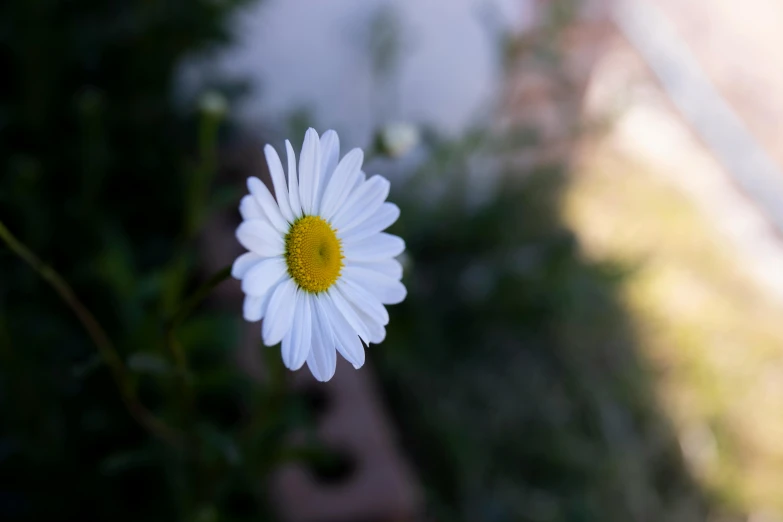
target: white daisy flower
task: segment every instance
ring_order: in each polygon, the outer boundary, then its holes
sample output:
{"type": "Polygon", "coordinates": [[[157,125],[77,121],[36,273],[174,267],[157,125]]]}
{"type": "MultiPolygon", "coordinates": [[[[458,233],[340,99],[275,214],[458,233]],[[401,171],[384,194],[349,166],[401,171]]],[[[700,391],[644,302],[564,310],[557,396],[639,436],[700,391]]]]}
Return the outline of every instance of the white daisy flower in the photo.
{"type": "Polygon", "coordinates": [[[287,369],[296,370],[306,363],[317,381],[328,381],[334,375],[337,351],[358,370],[365,362],[364,344],[381,343],[389,317],[384,305],[400,303],[407,292],[401,281],[402,267],[395,257],[405,250],[402,238],[382,232],[399,218],[400,210],[395,204],[385,202],[391,184],[378,174],[368,179],[362,170],[363,154],[362,149],[353,149],[339,161],[339,139],[335,131],[328,131],[320,138],[313,128],[306,132],[297,170],[294,150],[287,140],[288,183],[278,154],[269,144],[264,148],[276,198],[255,176],[248,179],[249,194],[242,199],[239,208],[243,220],[236,232],[237,239],[249,251],[238,258],[232,268],[232,276],[241,280],[245,296],[243,316],[249,321],[263,320],[262,337],[267,347],[282,342],[282,358],[287,369]]]}

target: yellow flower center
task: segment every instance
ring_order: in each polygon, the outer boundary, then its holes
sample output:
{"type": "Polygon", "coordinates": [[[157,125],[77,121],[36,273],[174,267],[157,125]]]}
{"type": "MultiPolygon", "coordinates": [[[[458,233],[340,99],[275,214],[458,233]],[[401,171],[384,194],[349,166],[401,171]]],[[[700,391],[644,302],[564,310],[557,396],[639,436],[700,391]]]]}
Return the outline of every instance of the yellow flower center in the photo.
{"type": "Polygon", "coordinates": [[[343,266],[343,255],[340,241],[337,237],[335,232],[325,220],[317,216],[308,215],[300,218],[294,222],[285,238],[285,257],[289,274],[300,288],[311,293],[319,293],[327,290],[337,281],[343,266]]]}

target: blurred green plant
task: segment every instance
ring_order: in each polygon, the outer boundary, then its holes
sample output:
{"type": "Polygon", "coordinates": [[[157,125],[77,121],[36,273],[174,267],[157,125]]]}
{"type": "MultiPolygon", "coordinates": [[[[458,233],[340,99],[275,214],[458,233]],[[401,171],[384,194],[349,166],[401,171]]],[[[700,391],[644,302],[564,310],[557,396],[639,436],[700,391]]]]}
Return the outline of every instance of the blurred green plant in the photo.
{"type": "Polygon", "coordinates": [[[584,260],[572,234],[562,223],[559,199],[568,180],[561,162],[520,167],[513,160],[541,143],[534,131],[523,129],[495,135],[480,129],[454,141],[441,141],[428,134],[429,158],[393,198],[402,207],[401,218],[390,230],[406,238],[408,298],[394,310],[394,326],[381,350],[372,350],[406,447],[417,464],[427,496],[429,514],[434,520],[495,522],[672,520],[695,521],[705,520],[704,497],[685,466],[675,436],[657,406],[647,365],[636,344],[636,335],[617,297],[617,288],[630,267],[584,260]]]}
{"type": "MultiPolygon", "coordinates": [[[[238,0],[193,2],[13,0],[0,5],[0,63],[6,79],[0,83],[0,234],[10,248],[0,248],[0,504],[1,520],[269,520],[272,516],[262,491],[269,471],[287,460],[306,460],[327,471],[339,465],[315,443],[287,448],[286,435],[294,427],[312,428],[305,400],[285,394],[279,356],[267,349],[270,381],[261,387],[234,365],[239,319],[203,306],[203,297],[226,276],[225,271],[212,278],[198,272],[193,238],[212,209],[239,196],[215,186],[216,148],[224,106],[218,98],[202,100],[201,111],[181,115],[172,103],[173,70],[186,54],[224,41],[223,22],[238,0]]],[[[528,130],[494,136],[481,129],[451,143],[423,133],[429,158],[395,198],[403,215],[392,231],[407,239],[407,302],[396,308],[385,346],[372,351],[406,446],[416,462],[436,521],[551,521],[702,520],[701,499],[682,464],[676,444],[651,395],[646,370],[614,290],[626,268],[583,261],[571,234],[560,222],[558,197],[566,180],[560,164],[519,169],[498,159],[537,145],[536,136],[528,130]]],[[[378,78],[388,80],[400,61],[400,23],[392,11],[381,10],[372,25],[371,64],[378,78]]],[[[558,57],[545,46],[540,54],[552,62],[558,57]]],[[[570,11],[549,20],[554,27],[570,11]]],[[[305,126],[304,113],[291,124],[305,126]]]]}
{"type": "Polygon", "coordinates": [[[189,54],[227,42],[224,20],[242,0],[170,2],[78,0],[11,0],[0,7],[0,160],[0,237],[0,405],[0,520],[256,520],[270,517],[261,488],[268,471],[284,458],[321,458],[319,448],[286,448],[283,441],[291,426],[308,425],[301,401],[284,393],[280,378],[261,387],[235,366],[239,318],[224,315],[201,303],[207,292],[228,275],[226,270],[209,279],[197,269],[195,239],[209,213],[227,201],[237,202],[239,194],[216,187],[217,145],[227,101],[212,92],[188,112],[176,107],[173,86],[178,63],[189,54]]]}

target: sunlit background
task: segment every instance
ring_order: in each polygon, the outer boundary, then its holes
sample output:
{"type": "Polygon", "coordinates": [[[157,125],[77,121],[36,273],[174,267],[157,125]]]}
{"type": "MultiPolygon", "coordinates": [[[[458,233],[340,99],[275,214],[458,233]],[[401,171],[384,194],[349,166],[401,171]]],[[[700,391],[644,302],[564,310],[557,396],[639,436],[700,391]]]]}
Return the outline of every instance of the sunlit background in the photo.
{"type": "Polygon", "coordinates": [[[375,522],[783,522],[783,516],[783,20],[783,3],[773,0],[174,0],[8,0],[0,6],[0,281],[0,520],[375,522]],[[408,298],[391,308],[386,341],[368,348],[368,363],[358,371],[342,360],[328,384],[283,368],[278,349],[261,346],[258,324],[242,321],[241,288],[233,279],[218,285],[205,301],[190,298],[243,250],[233,236],[248,175],[270,182],[261,147],[290,139],[297,149],[309,127],[339,132],[343,154],[354,146],[365,149],[365,171],[385,175],[403,215],[390,231],[407,240],[403,262],[408,298]],[[82,319],[92,313],[106,339],[82,319]]]}

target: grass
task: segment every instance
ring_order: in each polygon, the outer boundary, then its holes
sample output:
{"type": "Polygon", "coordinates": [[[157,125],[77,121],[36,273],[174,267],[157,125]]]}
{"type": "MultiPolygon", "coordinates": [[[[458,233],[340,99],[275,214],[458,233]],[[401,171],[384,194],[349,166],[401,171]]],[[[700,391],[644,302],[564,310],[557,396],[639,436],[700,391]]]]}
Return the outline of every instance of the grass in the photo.
{"type": "Polygon", "coordinates": [[[617,259],[636,268],[621,283],[620,297],[635,327],[643,356],[649,361],[655,374],[655,391],[666,414],[671,418],[689,467],[708,493],[735,511],[764,516],[783,517],[783,326],[783,308],[745,274],[727,239],[721,237],[685,196],[647,166],[619,154],[606,145],[598,145],[585,152],[563,200],[564,214],[588,259],[617,259]]]}

